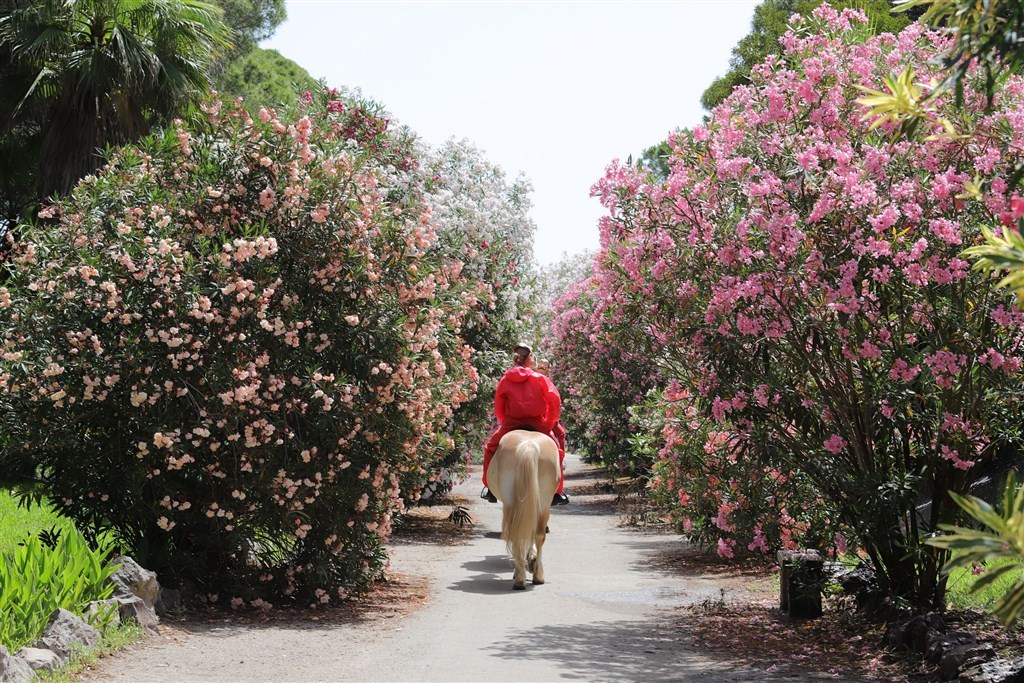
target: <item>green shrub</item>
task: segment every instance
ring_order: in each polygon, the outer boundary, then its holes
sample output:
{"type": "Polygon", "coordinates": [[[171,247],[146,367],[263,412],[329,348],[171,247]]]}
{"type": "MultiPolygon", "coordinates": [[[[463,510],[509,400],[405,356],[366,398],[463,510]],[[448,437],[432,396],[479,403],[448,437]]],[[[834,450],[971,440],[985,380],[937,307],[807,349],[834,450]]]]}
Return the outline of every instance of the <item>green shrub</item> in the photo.
{"type": "Polygon", "coordinates": [[[287,598],[320,604],[361,589],[381,575],[387,558],[383,543],[404,503],[453,450],[448,429],[454,410],[472,398],[477,375],[460,331],[467,312],[481,305],[480,285],[461,275],[461,263],[431,248],[436,238],[412,139],[392,126],[377,104],[324,93],[304,98],[291,113],[262,110],[255,119],[242,109],[209,102],[205,119],[115,153],[105,171],[80,183],[72,198],[40,212],[46,224],[27,228],[0,295],[0,431],[10,435],[12,465],[30,462],[55,505],[88,533],[110,529],[116,541],[167,585],[192,584],[212,600],[257,603],[287,598]]]}
{"type": "MultiPolygon", "coordinates": [[[[110,548],[93,550],[78,531],[62,531],[55,547],[51,547],[35,536],[30,536],[15,549],[7,561],[0,563],[0,643],[12,651],[31,644],[41,635],[53,610],[62,608],[77,614],[83,614],[89,602],[109,598],[115,587],[107,581],[120,565],[109,562],[110,548]]],[[[110,613],[100,615],[101,622],[109,621],[110,613]]]]}

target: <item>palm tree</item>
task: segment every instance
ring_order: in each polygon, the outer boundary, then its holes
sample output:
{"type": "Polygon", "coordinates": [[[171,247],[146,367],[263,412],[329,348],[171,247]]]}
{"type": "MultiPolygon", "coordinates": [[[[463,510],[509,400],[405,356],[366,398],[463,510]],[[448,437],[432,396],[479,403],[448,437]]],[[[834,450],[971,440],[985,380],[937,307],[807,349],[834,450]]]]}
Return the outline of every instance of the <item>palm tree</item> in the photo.
{"type": "Polygon", "coordinates": [[[227,31],[218,8],[200,0],[32,0],[0,15],[0,48],[8,49],[13,67],[32,75],[23,92],[1,94],[14,104],[0,109],[10,111],[10,120],[0,122],[0,131],[13,130],[21,119],[35,122],[38,127],[39,196],[69,192],[81,177],[94,171],[103,161],[98,151],[145,136],[152,126],[170,118],[209,89],[208,67],[218,52],[228,46],[227,31]]]}

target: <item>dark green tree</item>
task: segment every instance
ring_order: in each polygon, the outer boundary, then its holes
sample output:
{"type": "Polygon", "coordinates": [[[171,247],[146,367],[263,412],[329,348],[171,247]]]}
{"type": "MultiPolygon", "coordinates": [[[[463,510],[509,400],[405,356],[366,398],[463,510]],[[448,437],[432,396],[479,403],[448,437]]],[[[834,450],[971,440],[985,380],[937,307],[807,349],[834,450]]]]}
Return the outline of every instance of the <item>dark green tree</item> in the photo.
{"type": "Polygon", "coordinates": [[[67,192],[83,177],[95,170],[103,161],[97,151],[143,137],[154,125],[180,113],[191,101],[206,94],[209,86],[209,66],[216,53],[229,45],[219,9],[199,0],[40,0],[0,13],[0,47],[8,56],[5,70],[14,82],[29,85],[2,91],[0,134],[6,137],[28,134],[38,137],[38,197],[67,192]]]}
{"type": "Polygon", "coordinates": [[[236,52],[244,53],[253,48],[261,41],[271,37],[277,28],[287,17],[286,9],[284,0],[214,0],[214,4],[222,8],[224,13],[224,22],[231,28],[236,52]]]}
{"type": "Polygon", "coordinates": [[[293,101],[298,94],[304,90],[312,90],[320,87],[316,80],[312,78],[308,72],[292,60],[286,58],[274,50],[254,48],[242,55],[230,60],[214,85],[220,93],[243,97],[249,110],[263,106],[270,107],[293,101]]]}
{"type": "Polygon", "coordinates": [[[671,149],[667,141],[663,141],[658,144],[645,149],[638,159],[638,165],[646,169],[657,178],[664,180],[669,176],[669,157],[671,153],[671,149]]]}
{"type": "MultiPolygon", "coordinates": [[[[701,104],[709,111],[722,102],[737,85],[749,83],[750,68],[762,62],[768,55],[779,51],[779,39],[787,30],[790,17],[794,14],[805,14],[822,4],[825,0],[766,0],[755,9],[751,25],[751,32],[740,41],[733,50],[729,71],[715,80],[701,96],[701,104]]],[[[863,9],[868,16],[875,33],[898,32],[921,12],[906,14],[892,14],[890,0],[830,0],[829,4],[838,9],[853,7],[863,9]]]]}
{"type": "Polygon", "coordinates": [[[224,10],[224,21],[231,30],[233,46],[219,57],[213,68],[213,88],[223,95],[240,96],[244,98],[247,107],[251,109],[263,106],[275,106],[294,101],[298,93],[320,87],[316,81],[298,64],[275,51],[258,47],[259,42],[271,37],[287,16],[284,0],[210,0],[224,10]]]}

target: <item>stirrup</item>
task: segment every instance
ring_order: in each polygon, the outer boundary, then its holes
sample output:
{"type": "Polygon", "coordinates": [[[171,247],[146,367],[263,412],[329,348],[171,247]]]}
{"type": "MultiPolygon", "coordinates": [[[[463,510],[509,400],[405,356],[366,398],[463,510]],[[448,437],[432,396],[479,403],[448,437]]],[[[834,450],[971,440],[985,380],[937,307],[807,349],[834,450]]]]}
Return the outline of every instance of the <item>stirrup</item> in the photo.
{"type": "Polygon", "coordinates": [[[497,503],[498,501],[492,492],[485,486],[482,490],[480,496],[481,498],[486,500],[491,503],[497,503]]]}
{"type": "Polygon", "coordinates": [[[553,497],[552,502],[553,506],[565,505],[569,503],[569,499],[567,495],[563,493],[558,493],[556,492],[553,497]]]}

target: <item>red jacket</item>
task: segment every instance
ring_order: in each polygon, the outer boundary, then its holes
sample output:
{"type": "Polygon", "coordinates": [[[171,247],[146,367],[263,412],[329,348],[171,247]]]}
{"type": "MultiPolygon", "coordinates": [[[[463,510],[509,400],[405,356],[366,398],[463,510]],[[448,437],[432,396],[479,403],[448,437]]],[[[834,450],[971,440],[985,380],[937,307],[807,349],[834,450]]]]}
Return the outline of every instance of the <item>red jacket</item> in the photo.
{"type": "Polygon", "coordinates": [[[558,392],[546,377],[526,367],[514,366],[505,373],[498,385],[495,397],[495,414],[500,424],[504,427],[528,424],[545,432],[550,432],[560,417],[561,401],[558,392]]]}

